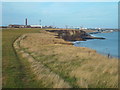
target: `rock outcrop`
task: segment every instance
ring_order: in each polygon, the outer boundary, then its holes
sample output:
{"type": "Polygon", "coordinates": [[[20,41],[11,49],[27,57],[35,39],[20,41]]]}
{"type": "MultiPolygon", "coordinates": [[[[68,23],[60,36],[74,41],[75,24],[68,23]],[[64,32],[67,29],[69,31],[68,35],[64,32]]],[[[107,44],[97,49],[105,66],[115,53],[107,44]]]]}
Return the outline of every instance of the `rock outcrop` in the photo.
{"type": "Polygon", "coordinates": [[[67,41],[86,41],[88,39],[104,39],[106,38],[98,37],[94,37],[84,31],[80,30],[47,30],[45,31],[53,32],[59,34],[57,35],[59,39],[60,38],[61,38],[67,41]]]}

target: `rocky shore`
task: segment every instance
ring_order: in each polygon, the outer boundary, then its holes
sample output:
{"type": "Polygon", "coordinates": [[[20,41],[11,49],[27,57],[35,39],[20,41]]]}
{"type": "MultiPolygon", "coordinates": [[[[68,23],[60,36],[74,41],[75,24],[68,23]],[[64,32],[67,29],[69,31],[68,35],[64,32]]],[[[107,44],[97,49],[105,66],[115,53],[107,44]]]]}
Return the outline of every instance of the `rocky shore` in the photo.
{"type": "Polygon", "coordinates": [[[61,38],[67,41],[86,41],[88,39],[106,39],[102,37],[94,37],[84,31],[80,30],[45,30],[47,31],[55,33],[57,33],[57,38],[61,38]]]}

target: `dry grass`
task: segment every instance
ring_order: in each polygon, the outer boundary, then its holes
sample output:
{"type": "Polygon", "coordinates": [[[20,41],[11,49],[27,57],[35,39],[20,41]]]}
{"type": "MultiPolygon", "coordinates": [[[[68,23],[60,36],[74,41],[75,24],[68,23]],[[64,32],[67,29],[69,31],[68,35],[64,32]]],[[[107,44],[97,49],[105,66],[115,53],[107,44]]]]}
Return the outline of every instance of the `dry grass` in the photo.
{"type": "Polygon", "coordinates": [[[45,66],[39,62],[34,59],[35,58],[31,56],[33,55],[31,55],[27,52],[25,51],[27,50],[22,49],[20,46],[21,42],[22,44],[23,39],[27,38],[26,37],[26,35],[23,35],[17,39],[14,43],[14,47],[18,53],[19,54],[25,59],[27,58],[28,61],[31,65],[30,64],[31,70],[36,76],[36,80],[42,81],[42,85],[44,85],[44,87],[55,88],[70,88],[71,86],[60,77],[58,76],[60,75],[58,75],[50,70],[50,69],[45,66]]]}
{"type": "Polygon", "coordinates": [[[3,78],[2,83],[2,88],[30,88],[34,87],[38,88],[43,86],[41,84],[40,86],[40,82],[38,87],[38,85],[34,79],[32,77],[34,76],[30,73],[32,72],[28,69],[29,67],[28,62],[24,59],[19,57],[19,55],[17,55],[14,48],[13,47],[13,42],[20,36],[26,33],[37,33],[41,30],[37,28],[36,29],[20,28],[4,28],[6,29],[2,29],[2,44],[1,42],[2,46],[2,80],[3,78]]]}
{"type": "Polygon", "coordinates": [[[68,87],[70,86],[68,84],[64,84],[64,83],[68,83],[72,86],[69,87],[90,88],[114,88],[118,87],[118,60],[113,58],[109,59],[105,56],[103,56],[99,54],[95,51],[88,48],[80,47],[75,47],[67,44],[71,44],[71,42],[67,42],[61,39],[59,39],[55,38],[54,33],[47,32],[43,31],[41,31],[41,33],[26,34],[24,38],[20,41],[20,48],[26,52],[27,52],[33,57],[34,57],[37,62],[40,62],[35,64],[32,66],[36,65],[37,68],[34,71],[39,71],[39,75],[37,72],[36,73],[42,82],[43,80],[45,85],[49,85],[51,87],[68,87]]]}

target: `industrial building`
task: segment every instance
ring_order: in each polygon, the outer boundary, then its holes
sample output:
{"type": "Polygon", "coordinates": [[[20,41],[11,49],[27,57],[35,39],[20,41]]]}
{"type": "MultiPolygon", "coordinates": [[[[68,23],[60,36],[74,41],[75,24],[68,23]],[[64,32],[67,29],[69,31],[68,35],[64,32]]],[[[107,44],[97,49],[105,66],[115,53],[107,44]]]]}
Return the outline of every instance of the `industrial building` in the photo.
{"type": "Polygon", "coordinates": [[[12,28],[30,28],[30,25],[25,26],[27,25],[17,25],[13,24],[15,25],[11,24],[7,27],[12,28]]]}
{"type": "Polygon", "coordinates": [[[42,28],[42,25],[30,25],[31,28],[42,28]]]}
{"type": "Polygon", "coordinates": [[[51,26],[42,26],[41,24],[39,25],[28,25],[28,21],[26,17],[25,21],[25,25],[12,24],[11,24],[7,27],[12,28],[54,28],[51,26]]]}

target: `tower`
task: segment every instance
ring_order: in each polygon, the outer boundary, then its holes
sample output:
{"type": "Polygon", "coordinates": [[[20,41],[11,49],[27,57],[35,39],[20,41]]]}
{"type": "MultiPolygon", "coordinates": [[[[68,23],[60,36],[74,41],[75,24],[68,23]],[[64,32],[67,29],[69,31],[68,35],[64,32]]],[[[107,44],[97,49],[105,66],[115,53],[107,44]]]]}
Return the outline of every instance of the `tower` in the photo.
{"type": "Polygon", "coordinates": [[[40,21],[40,26],[41,24],[41,19],[40,21]]]}
{"type": "Polygon", "coordinates": [[[27,17],[25,20],[25,24],[27,27],[27,17]]]}

